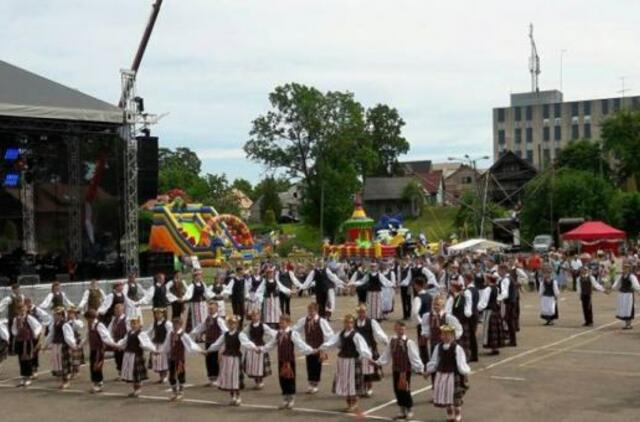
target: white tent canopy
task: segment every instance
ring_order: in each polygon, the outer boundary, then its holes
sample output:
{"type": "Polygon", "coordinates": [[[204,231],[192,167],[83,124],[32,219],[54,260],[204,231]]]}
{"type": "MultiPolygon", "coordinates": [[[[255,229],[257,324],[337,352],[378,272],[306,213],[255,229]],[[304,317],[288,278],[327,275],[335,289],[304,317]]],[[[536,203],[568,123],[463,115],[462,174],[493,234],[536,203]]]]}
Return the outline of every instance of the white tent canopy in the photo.
{"type": "Polygon", "coordinates": [[[486,251],[491,250],[506,249],[508,245],[498,242],[491,240],[480,238],[470,239],[451,246],[448,249],[449,252],[460,252],[473,251],[484,250],[486,251]]]}

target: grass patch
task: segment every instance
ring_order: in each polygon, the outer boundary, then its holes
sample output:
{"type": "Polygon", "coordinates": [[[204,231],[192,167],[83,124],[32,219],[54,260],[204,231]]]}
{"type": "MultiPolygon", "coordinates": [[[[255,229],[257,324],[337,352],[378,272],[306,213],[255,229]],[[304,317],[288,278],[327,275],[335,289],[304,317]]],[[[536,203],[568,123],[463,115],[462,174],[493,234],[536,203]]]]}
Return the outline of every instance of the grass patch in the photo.
{"type": "Polygon", "coordinates": [[[310,252],[316,253],[320,253],[322,244],[322,240],[319,229],[315,227],[302,223],[293,223],[291,224],[282,224],[280,227],[283,233],[290,236],[290,239],[286,242],[280,245],[280,249],[286,251],[285,255],[294,247],[302,248],[310,252]]]}
{"type": "Polygon", "coordinates": [[[425,206],[420,217],[413,219],[405,219],[404,226],[408,228],[416,236],[421,232],[425,233],[430,242],[447,239],[452,233],[456,232],[454,221],[458,208],[449,206],[425,206]]]}

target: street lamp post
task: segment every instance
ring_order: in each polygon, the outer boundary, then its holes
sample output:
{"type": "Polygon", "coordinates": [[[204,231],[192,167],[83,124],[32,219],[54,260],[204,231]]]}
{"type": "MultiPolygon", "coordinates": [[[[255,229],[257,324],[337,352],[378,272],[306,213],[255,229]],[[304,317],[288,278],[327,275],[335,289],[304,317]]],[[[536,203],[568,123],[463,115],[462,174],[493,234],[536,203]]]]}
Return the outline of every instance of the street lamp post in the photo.
{"type": "MultiPolygon", "coordinates": [[[[475,187],[477,196],[480,200],[480,190],[477,178],[477,162],[481,160],[487,160],[491,158],[488,156],[481,156],[472,158],[466,153],[463,158],[452,157],[448,157],[448,161],[459,161],[470,166],[473,170],[473,183],[475,187]]],[[[480,227],[478,227],[478,232],[480,235],[480,237],[484,237],[484,226],[486,198],[486,191],[482,202],[480,223],[480,227]]]]}

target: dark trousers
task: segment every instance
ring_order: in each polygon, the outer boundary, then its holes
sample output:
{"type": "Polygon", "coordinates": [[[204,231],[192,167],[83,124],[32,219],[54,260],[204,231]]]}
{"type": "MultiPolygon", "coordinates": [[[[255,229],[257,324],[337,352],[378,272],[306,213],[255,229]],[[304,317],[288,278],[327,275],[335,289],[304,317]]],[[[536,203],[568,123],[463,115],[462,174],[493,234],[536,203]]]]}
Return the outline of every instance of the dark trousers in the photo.
{"type": "Polygon", "coordinates": [[[357,288],[356,287],[356,292],[359,304],[363,304],[366,303],[367,290],[365,286],[361,286],[357,288]]]}
{"type": "Polygon", "coordinates": [[[32,348],[34,346],[29,342],[15,341],[15,347],[14,349],[17,356],[18,356],[20,369],[20,377],[29,377],[33,376],[33,367],[32,365],[33,361],[30,357],[24,359],[22,358],[23,354],[28,354],[28,348],[32,348]]]}
{"type": "MultiPolygon", "coordinates": [[[[218,352],[214,352],[206,355],[205,359],[205,363],[207,372],[207,378],[217,378],[219,375],[219,371],[218,352]]],[[[205,343],[206,348],[207,350],[212,343],[205,343]]]]}
{"type": "Polygon", "coordinates": [[[311,382],[316,383],[320,382],[322,369],[322,363],[320,360],[319,354],[310,355],[306,356],[306,365],[308,381],[311,382]]]}
{"type": "Polygon", "coordinates": [[[520,300],[519,297],[514,305],[514,312],[515,326],[516,332],[520,332],[520,300]]]}
{"type": "Polygon", "coordinates": [[[32,367],[34,371],[37,371],[39,367],[39,352],[40,351],[36,350],[33,352],[32,367]]]}
{"type": "Polygon", "coordinates": [[[421,334],[422,329],[420,324],[417,327],[417,342],[419,351],[419,355],[422,362],[425,365],[425,367],[429,360],[429,346],[427,341],[422,339],[421,334]]]}
{"type": "Polygon", "coordinates": [[[240,299],[232,298],[231,302],[232,306],[233,314],[237,316],[240,320],[239,321],[239,327],[242,327],[245,315],[245,312],[244,299],[240,299]]]}
{"type": "Polygon", "coordinates": [[[472,316],[468,321],[469,325],[469,343],[470,361],[478,361],[478,346],[476,334],[477,330],[478,322],[477,317],[472,316]]]}
{"type": "Polygon", "coordinates": [[[411,288],[408,286],[405,287],[403,285],[400,289],[400,293],[402,305],[403,320],[409,320],[411,313],[412,302],[411,293],[411,288]]]}
{"type": "Polygon", "coordinates": [[[593,317],[592,304],[591,295],[581,295],[580,297],[585,324],[593,324],[593,317]]]}
{"type": "Polygon", "coordinates": [[[95,366],[98,359],[98,351],[94,350],[90,350],[90,376],[91,382],[95,384],[103,382],[103,376],[102,365],[100,364],[99,368],[95,366]]]}
{"type": "Polygon", "coordinates": [[[185,304],[180,302],[175,302],[171,303],[172,314],[172,318],[179,318],[181,317],[184,310],[184,308],[185,304]]]}
{"type": "Polygon", "coordinates": [[[393,387],[395,396],[399,407],[409,408],[409,409],[413,407],[413,401],[410,389],[411,372],[406,372],[406,377],[407,383],[410,387],[406,391],[398,389],[398,384],[401,372],[393,371],[393,387]]]}
{"type": "Polygon", "coordinates": [[[122,365],[124,353],[124,351],[116,350],[118,351],[114,351],[114,359],[116,363],[116,368],[118,372],[119,373],[120,373],[122,369],[122,365]]]}
{"type": "Polygon", "coordinates": [[[580,271],[572,271],[572,290],[575,291],[577,290],[577,281],[579,277],[580,273],[580,271]]]}
{"type": "Polygon", "coordinates": [[[291,315],[290,306],[290,296],[287,295],[281,292],[279,294],[280,309],[282,314],[291,315]]]}
{"type": "MultiPolygon", "coordinates": [[[[291,396],[296,394],[296,372],[295,361],[290,362],[293,373],[293,378],[289,379],[287,378],[279,377],[279,381],[282,393],[282,395],[291,396]]],[[[279,368],[281,364],[283,363],[279,363],[279,368]]]]}
{"type": "Polygon", "coordinates": [[[507,333],[509,338],[510,345],[514,346],[517,344],[516,337],[517,328],[517,324],[516,303],[505,303],[505,317],[507,329],[507,333]]]}
{"type": "Polygon", "coordinates": [[[179,363],[176,361],[171,359],[168,361],[169,373],[169,383],[175,390],[177,382],[179,388],[182,389],[181,385],[185,385],[186,373],[183,363],[181,370],[178,370],[179,363]]]}
{"type": "Polygon", "coordinates": [[[316,288],[316,293],[315,291],[316,298],[316,302],[318,306],[318,312],[321,317],[325,318],[327,317],[326,306],[328,299],[328,291],[322,290],[320,290],[316,288]]]}

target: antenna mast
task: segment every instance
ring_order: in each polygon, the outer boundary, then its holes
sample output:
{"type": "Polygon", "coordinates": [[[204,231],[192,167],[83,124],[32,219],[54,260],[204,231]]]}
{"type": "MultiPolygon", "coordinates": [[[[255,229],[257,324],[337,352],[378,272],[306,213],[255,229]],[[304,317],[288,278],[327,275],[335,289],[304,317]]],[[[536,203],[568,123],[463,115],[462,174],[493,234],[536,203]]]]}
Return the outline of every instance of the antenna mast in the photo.
{"type": "Polygon", "coordinates": [[[540,60],[537,51],[536,45],[533,36],[533,25],[534,24],[530,23],[529,30],[529,35],[531,47],[531,55],[529,61],[529,69],[531,76],[531,88],[532,92],[539,92],[538,77],[540,73],[540,60]]]}

